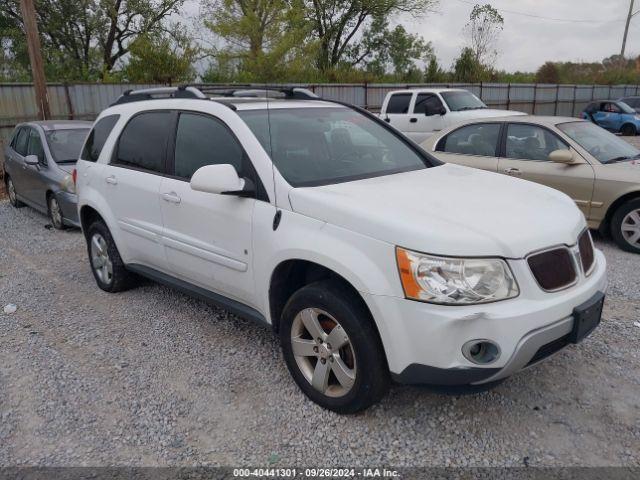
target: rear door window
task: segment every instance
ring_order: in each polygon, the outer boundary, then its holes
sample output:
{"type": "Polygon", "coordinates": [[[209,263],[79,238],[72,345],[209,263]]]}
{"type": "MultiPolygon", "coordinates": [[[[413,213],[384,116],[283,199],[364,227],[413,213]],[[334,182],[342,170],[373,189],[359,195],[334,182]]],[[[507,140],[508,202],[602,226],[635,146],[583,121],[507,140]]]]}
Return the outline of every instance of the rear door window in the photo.
{"type": "Polygon", "coordinates": [[[27,156],[27,149],[28,145],[29,135],[31,128],[27,127],[22,127],[18,133],[15,143],[14,150],[19,154],[23,156],[27,156]]]}
{"type": "Polygon", "coordinates": [[[95,124],[88,137],[82,150],[80,158],[87,161],[96,162],[98,159],[106,141],[118,120],[120,116],[118,115],[110,115],[102,118],[95,124]]]}
{"type": "Polygon", "coordinates": [[[409,107],[413,93],[400,93],[391,95],[387,106],[386,113],[391,114],[407,114],[409,111],[409,107]]]}
{"type": "Polygon", "coordinates": [[[489,124],[475,124],[463,127],[451,133],[438,143],[437,150],[448,153],[494,157],[497,155],[497,151],[500,134],[501,124],[497,123],[489,124]]]}
{"type": "Polygon", "coordinates": [[[165,162],[167,141],[170,135],[173,123],[173,114],[168,111],[153,111],[136,115],[126,125],[119,139],[115,158],[112,164],[157,173],[165,173],[165,162]]]}

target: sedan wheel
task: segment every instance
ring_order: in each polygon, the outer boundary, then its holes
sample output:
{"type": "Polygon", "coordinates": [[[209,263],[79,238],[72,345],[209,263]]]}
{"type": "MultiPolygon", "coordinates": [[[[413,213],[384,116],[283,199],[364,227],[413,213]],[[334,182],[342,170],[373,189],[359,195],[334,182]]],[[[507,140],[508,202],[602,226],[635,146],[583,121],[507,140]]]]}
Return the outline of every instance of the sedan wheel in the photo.
{"type": "Polygon", "coordinates": [[[94,233],[90,241],[91,263],[94,271],[99,280],[106,285],[110,285],[112,283],[113,275],[113,265],[108,253],[107,244],[103,236],[99,233],[94,233]]]}
{"type": "Polygon", "coordinates": [[[57,200],[54,196],[51,196],[49,200],[49,214],[53,227],[60,230],[64,228],[64,223],[61,209],[59,204],[57,200]]]}
{"type": "Polygon", "coordinates": [[[634,210],[630,212],[622,219],[621,230],[623,237],[628,244],[635,248],[640,248],[640,210],[634,210]]]}
{"type": "Polygon", "coordinates": [[[354,352],[349,338],[340,323],[330,314],[317,308],[308,308],[296,314],[291,331],[291,341],[293,353],[297,364],[307,381],[319,392],[330,397],[341,397],[349,393],[354,384],[357,370],[354,352]]]}

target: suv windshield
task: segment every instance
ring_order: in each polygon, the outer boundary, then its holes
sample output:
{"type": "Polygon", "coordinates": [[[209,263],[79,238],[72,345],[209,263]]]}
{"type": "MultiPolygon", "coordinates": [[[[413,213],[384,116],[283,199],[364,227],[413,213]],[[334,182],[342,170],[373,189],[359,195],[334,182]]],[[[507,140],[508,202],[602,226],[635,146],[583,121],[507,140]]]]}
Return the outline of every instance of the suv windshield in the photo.
{"type": "Polygon", "coordinates": [[[394,134],[373,120],[356,111],[341,107],[313,107],[309,108],[291,108],[264,110],[246,110],[237,112],[257,137],[266,151],[270,152],[274,164],[289,184],[295,187],[324,185],[421,169],[427,166],[425,159],[394,134]]]}
{"type": "Polygon", "coordinates": [[[481,109],[486,109],[487,107],[478,97],[467,91],[450,91],[448,92],[442,92],[441,95],[445,100],[451,111],[459,111],[481,109]]]}
{"type": "Polygon", "coordinates": [[[600,162],[604,164],[633,159],[640,155],[640,151],[625,141],[600,127],[590,122],[571,122],[557,125],[560,130],[586,150],[600,162]]]}
{"type": "Polygon", "coordinates": [[[85,139],[90,129],[66,129],[47,131],[45,135],[49,149],[53,158],[56,163],[67,163],[76,162],[79,157],[85,139]]]}

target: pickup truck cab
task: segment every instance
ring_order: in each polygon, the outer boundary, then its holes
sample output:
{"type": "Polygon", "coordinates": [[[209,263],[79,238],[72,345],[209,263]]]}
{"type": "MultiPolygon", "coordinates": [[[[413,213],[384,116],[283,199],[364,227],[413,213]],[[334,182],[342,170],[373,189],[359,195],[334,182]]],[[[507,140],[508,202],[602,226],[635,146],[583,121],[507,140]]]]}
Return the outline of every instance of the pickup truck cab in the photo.
{"type": "Polygon", "coordinates": [[[513,115],[525,115],[521,112],[489,109],[479,98],[467,90],[459,89],[433,89],[425,88],[393,91],[388,93],[382,106],[380,117],[417,143],[421,143],[435,133],[466,120],[478,118],[501,117],[513,115]]]}
{"type": "MultiPolygon", "coordinates": [[[[284,360],[300,390],[321,406],[342,413],[356,412],[382,399],[390,379],[407,384],[490,385],[539,362],[568,345],[579,342],[598,326],[606,284],[606,258],[593,246],[584,216],[568,196],[545,186],[471,168],[442,163],[379,118],[356,107],[319,99],[296,89],[286,90],[284,98],[209,98],[192,86],[129,92],[100,114],[80,156],[76,174],[81,224],[87,242],[89,263],[99,288],[114,293],[136,285],[136,273],[221,306],[232,313],[269,325],[279,337],[284,360]]],[[[222,345],[211,345],[213,357],[222,345]]]]}

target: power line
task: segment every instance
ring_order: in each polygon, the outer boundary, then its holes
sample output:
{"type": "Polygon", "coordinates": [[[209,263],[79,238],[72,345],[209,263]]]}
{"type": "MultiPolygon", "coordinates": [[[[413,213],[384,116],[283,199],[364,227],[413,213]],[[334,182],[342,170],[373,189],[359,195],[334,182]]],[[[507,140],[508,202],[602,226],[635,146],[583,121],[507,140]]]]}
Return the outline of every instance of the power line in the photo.
{"type": "MultiPolygon", "coordinates": [[[[621,18],[609,20],[598,20],[576,19],[572,19],[549,17],[523,12],[516,11],[505,9],[496,8],[496,10],[502,13],[505,13],[543,20],[571,23],[589,24],[587,23],[595,24],[599,24],[612,23],[626,21],[626,16],[625,18],[621,18]]],[[[465,4],[474,6],[479,3],[473,1],[465,0],[457,0],[460,2],[465,4]]]]}

